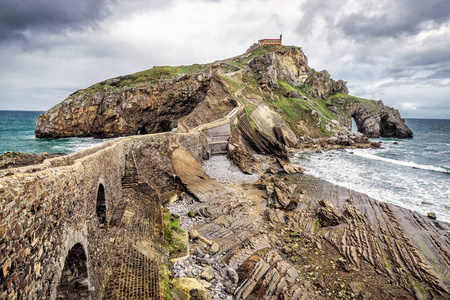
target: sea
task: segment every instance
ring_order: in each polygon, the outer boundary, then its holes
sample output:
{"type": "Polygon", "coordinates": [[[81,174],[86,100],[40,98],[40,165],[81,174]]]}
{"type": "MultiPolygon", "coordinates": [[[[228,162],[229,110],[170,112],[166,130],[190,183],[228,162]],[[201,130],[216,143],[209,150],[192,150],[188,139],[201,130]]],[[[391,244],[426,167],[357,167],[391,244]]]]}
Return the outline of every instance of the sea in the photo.
{"type": "Polygon", "coordinates": [[[312,175],[330,182],[365,194],[380,201],[393,204],[410,209],[424,215],[430,212],[434,212],[438,220],[450,223],[450,120],[436,119],[405,119],[406,123],[415,136],[411,139],[398,139],[388,138],[372,139],[372,141],[380,141],[383,149],[352,149],[328,151],[320,153],[298,154],[291,160],[294,164],[305,168],[305,173],[312,175]]]}
{"type": "Polygon", "coordinates": [[[36,127],[36,119],[44,111],[4,111],[0,110],[0,155],[7,151],[15,151],[29,153],[64,153],[68,154],[103,143],[105,140],[88,137],[84,138],[71,138],[49,139],[44,139],[36,138],[34,134],[36,127]]]}
{"type": "MultiPolygon", "coordinates": [[[[364,193],[375,199],[407,208],[425,215],[429,212],[434,212],[439,220],[450,223],[450,120],[434,119],[405,119],[406,123],[415,135],[412,139],[395,139],[389,138],[371,139],[375,141],[381,141],[383,149],[356,149],[336,150],[319,153],[297,154],[290,160],[296,165],[304,167],[306,173],[350,189],[364,193]]],[[[36,118],[43,112],[35,111],[0,111],[0,155],[7,151],[16,151],[30,153],[71,153],[103,143],[103,139],[85,138],[39,139],[34,136],[36,118]]]]}

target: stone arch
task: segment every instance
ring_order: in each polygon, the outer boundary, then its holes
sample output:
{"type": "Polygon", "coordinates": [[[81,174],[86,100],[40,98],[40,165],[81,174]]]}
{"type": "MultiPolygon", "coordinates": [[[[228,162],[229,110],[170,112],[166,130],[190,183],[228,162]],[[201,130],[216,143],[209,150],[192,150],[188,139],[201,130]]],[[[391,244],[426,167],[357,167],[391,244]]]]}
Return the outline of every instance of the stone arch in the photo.
{"type": "Polygon", "coordinates": [[[87,299],[89,296],[89,278],[87,261],[88,263],[88,257],[84,247],[81,243],[76,243],[69,251],[66,257],[60,279],[56,290],[57,294],[57,299],[76,299],[80,298],[87,299]]]}
{"type": "Polygon", "coordinates": [[[106,227],[107,225],[107,208],[106,195],[105,188],[103,184],[104,183],[99,183],[98,190],[97,188],[96,208],[96,214],[98,218],[101,227],[106,227]]]}
{"type": "Polygon", "coordinates": [[[356,122],[355,118],[353,117],[355,116],[351,116],[350,123],[351,121],[350,130],[351,131],[358,131],[359,133],[358,124],[356,122]]]}
{"type": "Polygon", "coordinates": [[[88,224],[84,223],[80,230],[73,231],[70,235],[66,237],[65,241],[62,245],[60,255],[59,255],[54,268],[51,272],[55,273],[51,284],[51,289],[50,300],[58,299],[58,290],[60,290],[64,287],[59,287],[63,277],[63,273],[68,266],[66,262],[69,255],[73,258],[73,253],[74,252],[70,253],[72,249],[76,246],[77,252],[74,253],[80,253],[80,244],[84,252],[84,258],[81,254],[82,259],[86,258],[85,263],[87,270],[87,276],[82,280],[76,280],[81,285],[87,283],[89,291],[93,291],[90,280],[90,270],[89,272],[90,261],[87,244],[87,225],[88,224]]]}
{"type": "Polygon", "coordinates": [[[145,125],[141,127],[136,131],[136,135],[142,135],[147,134],[147,131],[145,125]]]}

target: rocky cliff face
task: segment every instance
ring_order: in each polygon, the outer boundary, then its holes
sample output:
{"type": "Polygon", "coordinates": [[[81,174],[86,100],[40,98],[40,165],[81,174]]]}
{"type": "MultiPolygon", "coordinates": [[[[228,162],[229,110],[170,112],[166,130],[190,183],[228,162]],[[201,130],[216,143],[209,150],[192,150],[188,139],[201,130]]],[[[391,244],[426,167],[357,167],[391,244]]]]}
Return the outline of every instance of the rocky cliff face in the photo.
{"type": "Polygon", "coordinates": [[[299,48],[282,46],[253,46],[245,54],[209,65],[195,65],[186,67],[158,67],[134,74],[113,78],[76,92],[63,101],[40,116],[36,122],[36,136],[46,138],[81,136],[109,137],[169,131],[177,127],[181,131],[187,131],[197,126],[223,117],[241,102],[245,107],[251,125],[267,136],[276,139],[273,127],[281,127],[293,146],[299,136],[327,137],[338,131],[351,126],[351,117],[357,121],[359,131],[370,137],[384,136],[405,138],[413,136],[396,110],[383,105],[381,101],[365,100],[350,96],[345,81],[332,79],[327,71],[318,72],[309,67],[307,58],[299,48]],[[273,111],[261,117],[262,104],[265,110],[273,111]]]}
{"type": "Polygon", "coordinates": [[[98,92],[92,87],[85,90],[78,91],[71,95],[65,100],[41,115],[36,122],[36,137],[51,138],[79,136],[113,137],[169,131],[177,126],[177,121],[191,112],[209,95],[213,94],[217,89],[219,79],[215,74],[220,71],[220,66],[197,73],[179,74],[170,79],[161,78],[155,83],[148,82],[137,86],[125,86],[121,88],[111,89],[111,84],[115,83],[114,78],[100,85],[105,87],[98,92]]]}

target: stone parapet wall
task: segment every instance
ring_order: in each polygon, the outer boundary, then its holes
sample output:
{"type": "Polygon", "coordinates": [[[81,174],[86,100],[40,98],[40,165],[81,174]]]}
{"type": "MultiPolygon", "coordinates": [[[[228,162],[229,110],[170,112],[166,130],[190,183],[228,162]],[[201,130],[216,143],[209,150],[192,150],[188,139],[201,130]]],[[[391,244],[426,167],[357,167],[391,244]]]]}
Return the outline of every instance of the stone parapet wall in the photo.
{"type": "Polygon", "coordinates": [[[49,160],[40,165],[1,171],[0,177],[0,299],[54,299],[67,254],[75,244],[82,244],[86,253],[90,288],[94,300],[101,292],[104,273],[108,266],[108,253],[109,244],[108,225],[111,218],[111,214],[122,197],[121,179],[124,172],[126,156],[133,155],[132,149],[136,147],[150,147],[163,141],[177,141],[188,149],[195,158],[202,159],[205,154],[205,137],[200,133],[182,134],[167,133],[161,134],[127,137],[106,142],[102,145],[63,157],[49,160]],[[107,209],[105,227],[97,214],[97,198],[100,184],[104,187],[104,196],[107,209]]]}

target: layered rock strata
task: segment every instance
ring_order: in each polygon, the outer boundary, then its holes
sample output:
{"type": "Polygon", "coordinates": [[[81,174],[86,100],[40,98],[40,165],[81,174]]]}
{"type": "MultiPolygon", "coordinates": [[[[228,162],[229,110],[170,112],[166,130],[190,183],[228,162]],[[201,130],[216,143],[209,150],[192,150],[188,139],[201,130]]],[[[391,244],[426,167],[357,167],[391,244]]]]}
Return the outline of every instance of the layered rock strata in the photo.
{"type": "MultiPolygon", "coordinates": [[[[447,231],[450,227],[444,223],[435,224],[424,217],[405,209],[375,201],[364,195],[333,185],[310,176],[300,175],[279,176],[264,176],[257,184],[238,187],[230,194],[214,200],[201,203],[190,203],[187,209],[197,212],[194,224],[190,223],[201,238],[191,239],[191,256],[184,262],[177,263],[176,276],[196,276],[192,272],[201,273],[206,266],[212,269],[215,277],[209,277],[204,285],[214,297],[236,299],[396,299],[446,299],[449,295],[450,278],[445,270],[449,267],[449,249],[447,231]],[[288,198],[295,198],[298,204],[294,207],[281,204],[288,198]],[[237,272],[237,281],[228,272],[229,267],[237,272]],[[215,242],[218,246],[218,251],[211,248],[215,242]],[[188,275],[181,266],[191,270],[188,275]]],[[[188,221],[193,219],[185,216],[188,221]]]]}

